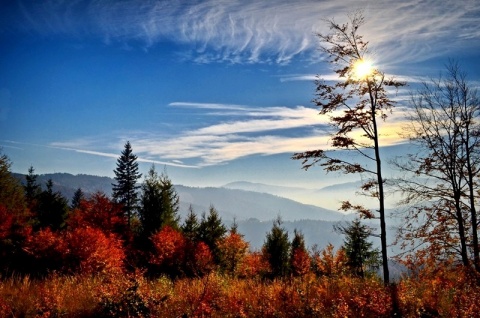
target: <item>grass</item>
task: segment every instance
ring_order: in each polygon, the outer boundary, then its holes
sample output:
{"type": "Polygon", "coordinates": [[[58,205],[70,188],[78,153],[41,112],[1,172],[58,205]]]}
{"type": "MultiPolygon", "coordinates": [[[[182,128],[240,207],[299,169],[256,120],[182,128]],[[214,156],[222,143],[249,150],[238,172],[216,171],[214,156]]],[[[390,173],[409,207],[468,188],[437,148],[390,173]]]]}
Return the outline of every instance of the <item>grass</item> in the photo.
{"type": "MultiPolygon", "coordinates": [[[[361,279],[352,277],[317,277],[313,275],[283,280],[238,279],[212,273],[200,278],[171,280],[167,278],[147,279],[139,274],[119,275],[107,277],[78,275],[72,276],[52,275],[45,279],[35,280],[25,277],[8,277],[0,280],[0,317],[7,317],[273,317],[389,317],[392,312],[391,292],[376,278],[361,279]]],[[[432,279],[405,279],[398,286],[398,303],[403,317],[417,317],[424,315],[447,317],[472,317],[480,313],[480,306],[476,300],[480,299],[480,287],[456,275],[432,279]]]]}

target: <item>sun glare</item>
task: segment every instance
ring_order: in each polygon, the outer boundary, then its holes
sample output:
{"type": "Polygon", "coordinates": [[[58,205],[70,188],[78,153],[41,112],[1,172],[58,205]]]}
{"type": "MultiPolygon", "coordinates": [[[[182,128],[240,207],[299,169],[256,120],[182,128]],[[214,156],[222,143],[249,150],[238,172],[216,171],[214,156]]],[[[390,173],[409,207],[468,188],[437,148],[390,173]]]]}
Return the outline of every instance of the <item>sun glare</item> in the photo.
{"type": "Polygon", "coordinates": [[[373,69],[372,62],[368,60],[362,59],[356,61],[353,67],[353,71],[354,75],[357,79],[363,79],[367,77],[369,75],[373,73],[373,69]]]}

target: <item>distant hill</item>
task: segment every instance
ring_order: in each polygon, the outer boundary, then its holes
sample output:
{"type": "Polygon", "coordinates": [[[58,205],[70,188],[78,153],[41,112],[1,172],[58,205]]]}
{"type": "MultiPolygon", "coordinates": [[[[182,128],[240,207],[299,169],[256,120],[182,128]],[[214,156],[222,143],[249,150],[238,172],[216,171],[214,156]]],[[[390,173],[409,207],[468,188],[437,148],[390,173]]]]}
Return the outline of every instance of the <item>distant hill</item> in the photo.
{"type": "MultiPolygon", "coordinates": [[[[180,197],[180,213],[182,217],[186,216],[190,205],[199,216],[203,212],[207,212],[212,204],[218,211],[226,226],[229,226],[236,217],[240,233],[244,234],[246,239],[254,249],[260,248],[265,240],[266,234],[271,228],[274,220],[279,214],[283,221],[283,225],[289,232],[289,236],[293,238],[293,229],[299,230],[304,234],[307,245],[311,247],[315,244],[322,248],[329,243],[340,246],[343,240],[343,236],[333,231],[333,224],[342,221],[347,221],[353,219],[355,215],[348,215],[316,206],[300,203],[290,199],[260,191],[266,189],[270,186],[256,184],[258,192],[238,189],[208,187],[204,188],[176,185],[175,188],[180,197]]],[[[59,191],[70,201],[74,193],[79,187],[88,195],[100,191],[111,196],[111,189],[114,182],[112,178],[87,175],[74,175],[66,173],[52,173],[38,176],[38,181],[44,189],[48,179],[52,179],[54,191],[59,191]]],[[[300,192],[302,188],[277,187],[277,191],[296,191],[300,192]]],[[[25,175],[19,174],[14,174],[21,182],[25,182],[25,175]]],[[[245,188],[251,187],[249,183],[244,183],[245,188]]],[[[242,183],[234,183],[233,186],[241,186],[242,183]]]]}
{"type": "MultiPolygon", "coordinates": [[[[199,215],[213,205],[219,211],[222,218],[230,220],[234,218],[241,220],[246,220],[250,218],[255,218],[261,221],[273,220],[279,215],[286,221],[290,221],[306,219],[316,220],[335,221],[346,219],[344,214],[319,207],[300,203],[286,198],[266,193],[242,190],[222,188],[204,188],[176,185],[175,187],[180,197],[181,207],[181,215],[186,216],[190,204],[199,215]]],[[[59,191],[70,201],[75,191],[80,187],[87,195],[100,191],[111,196],[112,185],[115,181],[111,178],[80,174],[76,175],[64,173],[38,175],[38,183],[44,188],[47,181],[52,178],[54,191],[59,191]]],[[[25,174],[14,174],[21,182],[25,183],[25,174]]]]}
{"type": "MultiPolygon", "coordinates": [[[[66,173],[54,173],[50,174],[46,174],[38,175],[37,181],[44,190],[47,181],[51,179],[53,183],[53,190],[59,192],[69,200],[71,200],[75,191],[80,187],[85,194],[92,194],[99,191],[104,193],[110,196],[112,191],[112,183],[114,183],[113,178],[82,174],[74,175],[66,173]]],[[[25,175],[23,174],[14,173],[13,175],[23,184],[25,183],[25,175]]]]}
{"type": "MultiPolygon", "coordinates": [[[[241,181],[226,184],[222,187],[230,189],[238,189],[263,193],[266,193],[279,196],[307,204],[325,208],[332,210],[337,210],[341,204],[341,201],[349,199],[355,196],[360,187],[361,182],[354,182],[340,183],[325,187],[316,189],[311,189],[295,187],[269,185],[260,183],[254,183],[241,181]]],[[[364,200],[364,198],[360,196],[359,200],[364,200]]]]}
{"type": "Polygon", "coordinates": [[[236,218],[240,220],[255,218],[261,221],[273,220],[279,215],[286,221],[292,221],[305,219],[331,221],[338,221],[349,217],[342,213],[311,205],[304,204],[282,197],[265,193],[242,190],[222,188],[198,188],[182,186],[176,186],[176,189],[179,194],[182,205],[187,205],[186,209],[191,203],[194,210],[201,209],[199,210],[207,211],[210,205],[214,205],[224,218],[231,219],[236,218]]]}

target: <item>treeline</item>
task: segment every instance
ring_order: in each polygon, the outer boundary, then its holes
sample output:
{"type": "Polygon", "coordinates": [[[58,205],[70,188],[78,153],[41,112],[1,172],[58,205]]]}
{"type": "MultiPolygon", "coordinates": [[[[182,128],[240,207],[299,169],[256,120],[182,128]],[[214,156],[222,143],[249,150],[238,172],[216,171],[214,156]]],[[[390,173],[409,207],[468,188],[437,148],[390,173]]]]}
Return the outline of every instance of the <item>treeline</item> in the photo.
{"type": "Polygon", "coordinates": [[[270,278],[301,276],[311,273],[322,275],[348,271],[362,277],[378,267],[378,253],[367,240],[371,230],[357,220],[343,230],[347,238],[343,249],[336,251],[330,245],[324,250],[307,250],[302,232],[294,231],[293,238],[289,238],[280,218],[275,220],[261,250],[256,251],[250,249],[242,234],[238,232],[236,222],[227,228],[213,205],[199,216],[191,207],[184,221],[179,217],[179,198],[171,181],[165,171],[158,175],[153,165],[139,185],[138,161],[128,141],[117,161],[112,198],[99,191],[87,198],[79,187],[70,202],[58,192],[53,191],[53,182],[49,179],[43,188],[38,182],[34,169],[30,168],[22,185],[10,172],[11,163],[6,155],[1,156],[0,229],[1,273],[8,275],[13,273],[41,277],[54,273],[73,274],[113,274],[140,271],[151,277],[166,275],[172,278],[189,277],[201,277],[212,272],[218,272],[233,277],[251,278],[255,277],[270,278]]]}

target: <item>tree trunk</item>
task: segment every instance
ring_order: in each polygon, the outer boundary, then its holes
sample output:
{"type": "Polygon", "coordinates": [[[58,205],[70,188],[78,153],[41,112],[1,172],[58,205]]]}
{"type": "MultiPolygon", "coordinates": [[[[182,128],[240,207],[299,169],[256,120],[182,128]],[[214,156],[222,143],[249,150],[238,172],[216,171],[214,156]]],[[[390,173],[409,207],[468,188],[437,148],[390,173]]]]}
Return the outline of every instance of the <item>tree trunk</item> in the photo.
{"type": "Polygon", "coordinates": [[[477,217],[475,205],[474,184],[474,180],[473,182],[474,175],[471,163],[471,152],[469,141],[470,137],[469,132],[469,125],[466,128],[466,138],[465,142],[466,154],[466,158],[468,181],[469,192],[470,210],[471,219],[472,235],[472,239],[474,259],[474,266],[476,271],[480,273],[480,255],[478,238],[477,223],[477,217]]]}
{"type": "Polygon", "coordinates": [[[466,241],[465,230],[462,212],[460,204],[460,195],[459,191],[456,191],[455,195],[454,193],[455,199],[455,203],[456,215],[458,226],[459,235],[461,247],[461,254],[462,262],[465,267],[469,267],[469,262],[466,241]]]}
{"type": "Polygon", "coordinates": [[[390,281],[388,263],[386,232],[385,211],[383,182],[381,166],[381,162],[379,146],[378,133],[378,129],[376,119],[376,104],[374,98],[372,94],[371,82],[367,79],[372,109],[372,120],[374,132],[374,144],[376,167],[378,187],[379,210],[380,218],[380,224],[381,234],[380,232],[381,245],[382,261],[383,269],[384,285],[389,285],[390,281]]]}

